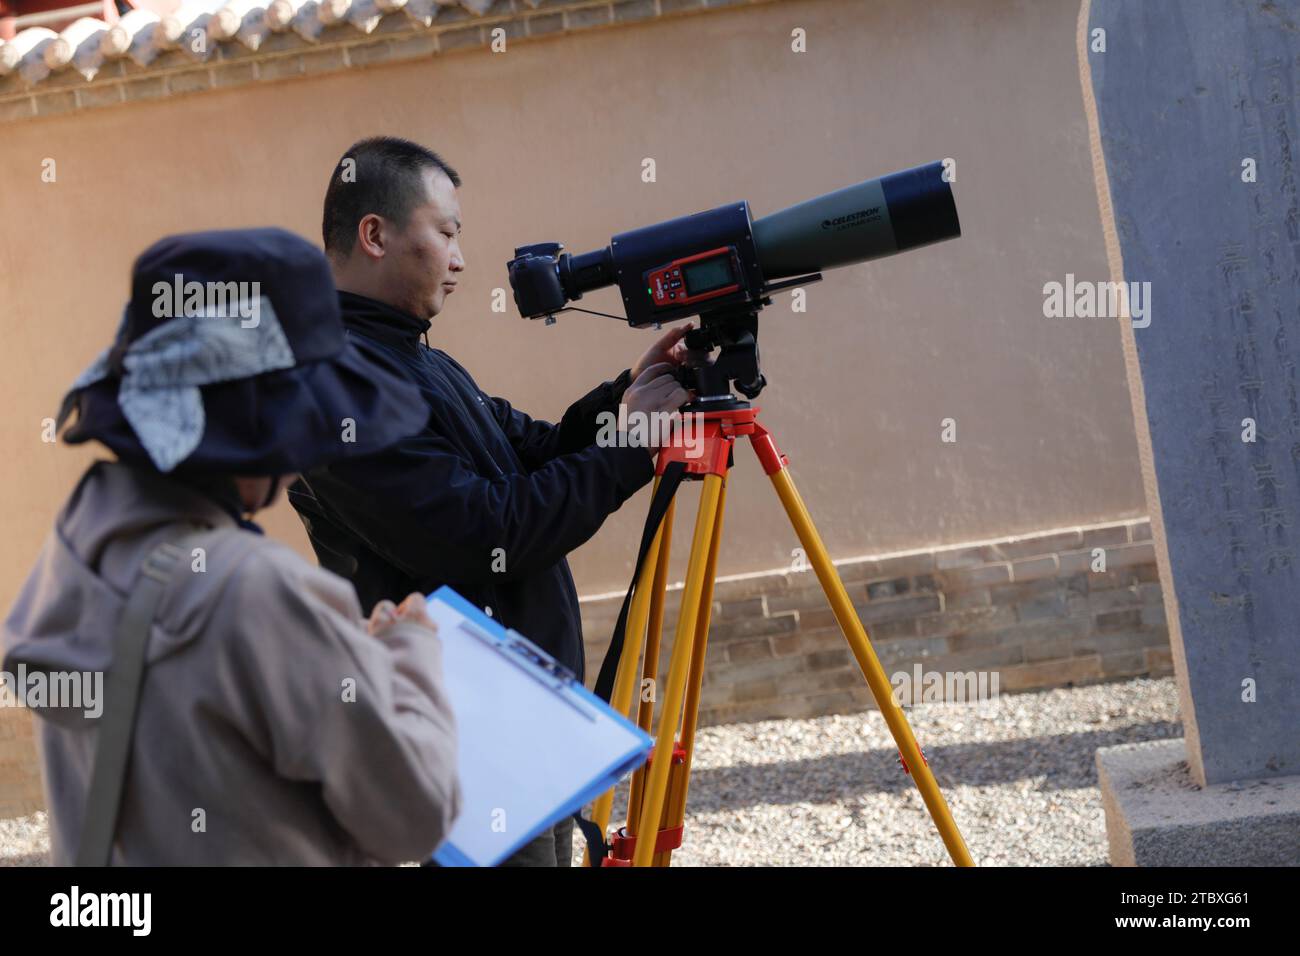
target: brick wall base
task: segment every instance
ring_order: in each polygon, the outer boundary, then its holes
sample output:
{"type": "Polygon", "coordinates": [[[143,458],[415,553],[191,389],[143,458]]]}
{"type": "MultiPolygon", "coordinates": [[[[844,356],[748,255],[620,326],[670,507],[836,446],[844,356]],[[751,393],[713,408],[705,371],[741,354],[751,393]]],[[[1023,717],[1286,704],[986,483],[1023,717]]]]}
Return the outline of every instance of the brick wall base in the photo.
{"type": "MultiPolygon", "coordinates": [[[[888,676],[908,675],[914,703],[928,690],[941,698],[973,688],[1006,693],[1173,672],[1149,523],[1143,519],[984,542],[836,562],[837,567],[888,676]],[[984,676],[983,685],[960,678],[984,676]]],[[[701,724],[848,713],[876,707],[811,569],[778,571],[720,579],[716,585],[700,713],[701,724]]],[[[44,808],[30,714],[21,708],[0,708],[0,818],[24,815],[44,808]]],[[[581,601],[591,682],[597,672],[623,597],[607,595],[581,601]]],[[[681,585],[669,590],[659,674],[666,673],[681,585]]]]}
{"type": "MultiPolygon", "coordinates": [[[[841,561],[836,565],[885,671],[910,703],[957,697],[971,689],[1006,693],[1173,672],[1168,636],[1148,520],[1136,519],[991,541],[841,561]]],[[[719,579],[716,585],[700,711],[701,724],[846,713],[875,708],[875,703],[812,570],[784,570],[719,579]]],[[[603,595],[582,600],[590,680],[598,673],[623,595],[603,595]]],[[[659,675],[665,676],[681,590],[680,583],[668,591],[659,675]]]]}

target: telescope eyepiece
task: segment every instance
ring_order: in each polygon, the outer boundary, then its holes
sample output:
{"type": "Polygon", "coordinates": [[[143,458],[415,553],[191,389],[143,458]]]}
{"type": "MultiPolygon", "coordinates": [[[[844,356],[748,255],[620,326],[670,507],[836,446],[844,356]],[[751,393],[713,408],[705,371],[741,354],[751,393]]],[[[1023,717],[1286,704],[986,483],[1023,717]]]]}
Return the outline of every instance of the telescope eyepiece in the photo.
{"type": "Polygon", "coordinates": [[[556,258],[564,247],[562,243],[546,242],[516,247],[514,254],[516,259],[523,257],[532,256],[556,258]]]}
{"type": "MultiPolygon", "coordinates": [[[[567,299],[562,287],[556,258],[563,246],[558,243],[539,243],[515,248],[515,258],[506,263],[516,305],[522,316],[532,319],[550,315],[564,309],[567,299]]],[[[562,258],[569,258],[566,252],[562,258]]]]}

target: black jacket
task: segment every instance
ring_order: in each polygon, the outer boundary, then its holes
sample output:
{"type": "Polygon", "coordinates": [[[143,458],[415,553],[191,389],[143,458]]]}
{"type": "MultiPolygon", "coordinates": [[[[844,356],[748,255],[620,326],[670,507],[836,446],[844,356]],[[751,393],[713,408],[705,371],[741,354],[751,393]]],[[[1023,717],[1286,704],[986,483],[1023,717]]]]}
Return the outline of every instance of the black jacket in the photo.
{"type": "Polygon", "coordinates": [[[597,413],[616,410],[631,372],[601,385],[569,408],[558,426],[531,419],[504,400],[484,395],[467,371],[446,354],[419,342],[430,323],[371,299],[343,291],[339,295],[349,335],[362,335],[393,354],[420,388],[431,413],[424,430],[374,456],[345,461],[310,472],[290,489],[289,499],[303,521],[321,565],[351,580],[366,614],[382,598],[399,601],[412,591],[427,593],[445,584],[490,613],[498,622],[525,635],[583,678],[584,659],[577,593],[565,556],[588,540],[610,514],[654,476],[654,461],[644,448],[596,447],[597,413]]]}

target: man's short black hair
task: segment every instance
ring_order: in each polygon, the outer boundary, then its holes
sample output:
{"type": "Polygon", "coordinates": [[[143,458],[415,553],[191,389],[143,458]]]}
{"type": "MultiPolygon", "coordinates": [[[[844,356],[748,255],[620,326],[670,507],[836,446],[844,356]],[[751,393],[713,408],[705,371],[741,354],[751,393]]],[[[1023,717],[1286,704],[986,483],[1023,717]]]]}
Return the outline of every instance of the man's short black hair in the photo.
{"type": "Polygon", "coordinates": [[[355,244],[358,224],[367,214],[377,214],[403,228],[415,208],[428,200],[424,184],[424,172],[431,168],[440,169],[457,188],[461,183],[458,173],[436,153],[416,143],[396,137],[374,137],[359,141],[347,150],[333,171],[325,197],[323,221],[323,239],[326,252],[335,259],[342,259],[350,254],[355,244]]]}

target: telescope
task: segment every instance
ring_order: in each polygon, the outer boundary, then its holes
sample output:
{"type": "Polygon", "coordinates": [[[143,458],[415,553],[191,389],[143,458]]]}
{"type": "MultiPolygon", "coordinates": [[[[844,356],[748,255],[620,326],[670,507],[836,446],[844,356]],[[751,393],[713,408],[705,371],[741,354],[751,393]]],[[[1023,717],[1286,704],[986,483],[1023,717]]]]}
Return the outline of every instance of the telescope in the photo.
{"type": "Polygon", "coordinates": [[[506,268],[520,316],[551,322],[587,292],[618,284],[628,324],[638,328],[700,315],[700,326],[686,335],[687,348],[720,352],[711,366],[679,369],[679,379],[697,394],[696,402],[715,409],[738,403],[730,387],[752,400],[766,384],[757,359],[757,314],[775,292],[820,280],[822,271],[877,259],[961,235],[952,191],[942,162],[934,162],[826,193],[755,220],[744,200],[615,235],[607,247],[573,256],[556,242],[519,246],[506,268]]]}

